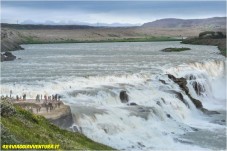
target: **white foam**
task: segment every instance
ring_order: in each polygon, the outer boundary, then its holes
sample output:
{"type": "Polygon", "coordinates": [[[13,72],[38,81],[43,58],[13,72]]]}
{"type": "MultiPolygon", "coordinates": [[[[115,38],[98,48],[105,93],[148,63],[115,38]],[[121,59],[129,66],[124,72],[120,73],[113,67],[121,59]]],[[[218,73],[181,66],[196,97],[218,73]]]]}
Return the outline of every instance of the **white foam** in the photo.
{"type": "MultiPolygon", "coordinates": [[[[192,131],[190,127],[194,127],[202,129],[212,130],[224,127],[219,125],[210,123],[201,112],[197,110],[186,94],[172,81],[168,79],[166,75],[153,75],[149,73],[140,73],[136,74],[127,74],[102,76],[72,77],[65,79],[64,77],[48,81],[33,81],[32,86],[31,83],[1,84],[1,93],[9,96],[9,91],[13,89],[13,95],[27,93],[28,98],[35,98],[36,94],[45,94],[50,95],[58,93],[64,96],[63,100],[67,103],[72,106],[72,113],[76,110],[75,106],[85,106],[96,109],[103,109],[108,113],[90,115],[85,113],[76,119],[77,126],[82,127],[82,131],[85,135],[94,140],[100,142],[118,149],[134,150],[167,149],[188,149],[192,150],[205,149],[191,144],[184,144],[175,140],[180,135],[192,131]],[[141,106],[143,111],[139,110],[133,111],[127,105],[120,103],[119,94],[120,90],[126,90],[129,95],[130,102],[133,102],[141,106]],[[173,90],[182,94],[185,101],[189,104],[189,108],[173,94],[165,92],[169,90],[173,90]],[[158,80],[163,78],[167,84],[163,84],[158,80]],[[172,118],[166,117],[168,113],[172,118]]],[[[165,72],[170,73],[178,77],[186,77],[189,75],[194,75],[197,81],[203,85],[206,91],[203,96],[198,96],[189,80],[187,85],[192,96],[202,101],[205,108],[212,109],[226,109],[222,105],[226,103],[224,97],[226,86],[223,84],[226,79],[224,70],[225,68],[225,62],[209,61],[210,62],[186,64],[166,70],[165,72]]]]}

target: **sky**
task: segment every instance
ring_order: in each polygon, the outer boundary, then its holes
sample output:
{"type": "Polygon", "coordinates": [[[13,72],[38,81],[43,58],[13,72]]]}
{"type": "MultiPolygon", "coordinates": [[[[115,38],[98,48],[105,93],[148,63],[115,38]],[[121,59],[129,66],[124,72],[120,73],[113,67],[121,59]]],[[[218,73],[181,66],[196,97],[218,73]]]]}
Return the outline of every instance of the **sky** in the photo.
{"type": "Polygon", "coordinates": [[[167,18],[171,18],[194,19],[200,18],[221,17],[226,16],[226,2],[224,1],[157,1],[96,1],[91,1],[1,1],[1,22],[8,23],[32,23],[55,24],[53,23],[62,24],[78,24],[82,23],[95,24],[101,23],[112,24],[114,23],[140,25],[144,23],[153,21],[158,19],[167,18]]]}

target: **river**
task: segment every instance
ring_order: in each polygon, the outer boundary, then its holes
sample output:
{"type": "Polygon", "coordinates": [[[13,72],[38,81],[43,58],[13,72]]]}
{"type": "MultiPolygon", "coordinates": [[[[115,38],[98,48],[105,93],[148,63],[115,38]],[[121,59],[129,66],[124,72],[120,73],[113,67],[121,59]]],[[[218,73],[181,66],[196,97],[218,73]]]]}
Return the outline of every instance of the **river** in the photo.
{"type": "Polygon", "coordinates": [[[216,46],[192,45],[182,44],[177,41],[172,42],[152,42],[96,43],[56,44],[40,44],[22,45],[26,50],[12,52],[20,59],[10,62],[1,62],[1,95],[8,95],[11,89],[14,97],[26,93],[28,98],[34,98],[38,94],[47,95],[58,94],[62,96],[65,103],[70,105],[73,114],[74,124],[71,128],[74,130],[78,130],[85,135],[94,140],[121,150],[148,150],[167,149],[174,150],[178,149],[191,150],[215,150],[226,149],[226,68],[225,57],[221,56],[216,46]],[[206,115],[197,109],[192,102],[176,83],[167,78],[167,73],[175,76],[179,78],[183,77],[187,79],[187,85],[192,96],[200,100],[205,108],[219,112],[222,114],[206,115]],[[137,103],[137,106],[129,106],[121,102],[119,98],[119,94],[121,90],[125,90],[129,96],[129,102],[137,103]],[[161,50],[168,47],[187,47],[192,49],[188,51],[178,52],[162,52],[161,50]],[[180,92],[188,105],[185,105],[174,93],[166,93],[171,91],[180,92]],[[195,83],[201,88],[199,95],[195,89],[195,83]]]}

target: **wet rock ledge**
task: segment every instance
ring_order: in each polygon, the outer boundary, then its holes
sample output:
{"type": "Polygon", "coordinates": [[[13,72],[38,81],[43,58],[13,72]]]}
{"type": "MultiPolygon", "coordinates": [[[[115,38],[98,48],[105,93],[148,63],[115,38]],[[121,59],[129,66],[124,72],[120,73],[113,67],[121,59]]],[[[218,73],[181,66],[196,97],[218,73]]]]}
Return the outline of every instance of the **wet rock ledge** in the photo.
{"type": "Polygon", "coordinates": [[[58,109],[55,110],[50,112],[44,113],[45,112],[38,114],[41,115],[42,115],[52,123],[57,126],[63,129],[68,129],[71,125],[72,127],[73,122],[73,119],[70,107],[66,105],[63,105],[62,108],[58,109]]]}
{"type": "Polygon", "coordinates": [[[204,108],[201,101],[194,98],[193,98],[189,92],[189,90],[187,86],[187,80],[185,78],[181,77],[182,78],[177,78],[174,76],[170,74],[167,74],[168,78],[170,79],[177,84],[178,84],[178,85],[185,93],[191,100],[195,106],[195,107],[201,111],[205,114],[209,115],[214,114],[220,114],[219,112],[215,111],[210,111],[204,108]]]}
{"type": "Polygon", "coordinates": [[[34,100],[28,100],[24,101],[14,101],[14,104],[19,106],[27,110],[28,110],[37,115],[41,115],[43,116],[52,123],[57,126],[63,129],[69,129],[70,125],[71,127],[73,123],[73,119],[70,107],[69,106],[64,104],[63,102],[60,106],[61,107],[56,107],[56,108],[50,111],[49,109],[48,113],[46,109],[41,103],[38,103],[34,100]]]}

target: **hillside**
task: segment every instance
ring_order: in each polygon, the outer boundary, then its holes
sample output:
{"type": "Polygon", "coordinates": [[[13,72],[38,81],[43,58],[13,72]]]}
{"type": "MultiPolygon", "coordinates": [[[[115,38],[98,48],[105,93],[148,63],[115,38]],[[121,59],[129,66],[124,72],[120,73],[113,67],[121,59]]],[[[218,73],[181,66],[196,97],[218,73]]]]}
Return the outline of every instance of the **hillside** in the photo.
{"type": "Polygon", "coordinates": [[[81,29],[88,29],[95,28],[95,27],[84,25],[41,25],[43,24],[39,25],[25,24],[10,24],[2,23],[1,26],[3,28],[19,29],[21,30],[22,29],[32,30],[33,29],[37,30],[38,29],[53,29],[66,30],[81,29]]]}
{"type": "Polygon", "coordinates": [[[216,28],[225,28],[226,24],[226,17],[213,17],[215,18],[199,19],[182,19],[170,18],[157,20],[153,22],[149,22],[142,25],[142,27],[154,27],[171,28],[178,28],[185,27],[183,28],[195,27],[199,27],[216,28]]]}
{"type": "Polygon", "coordinates": [[[35,115],[17,106],[13,105],[7,100],[1,100],[1,145],[14,144],[34,144],[32,145],[40,144],[55,144],[60,145],[59,149],[64,150],[114,150],[109,147],[93,141],[89,139],[83,135],[79,133],[70,132],[59,128],[51,123],[46,119],[42,116],[35,115]]]}
{"type": "Polygon", "coordinates": [[[23,43],[20,32],[17,31],[13,29],[7,30],[9,29],[2,28],[1,31],[1,52],[10,51],[16,50],[20,50],[24,49],[19,45],[22,43],[23,43]]]}

